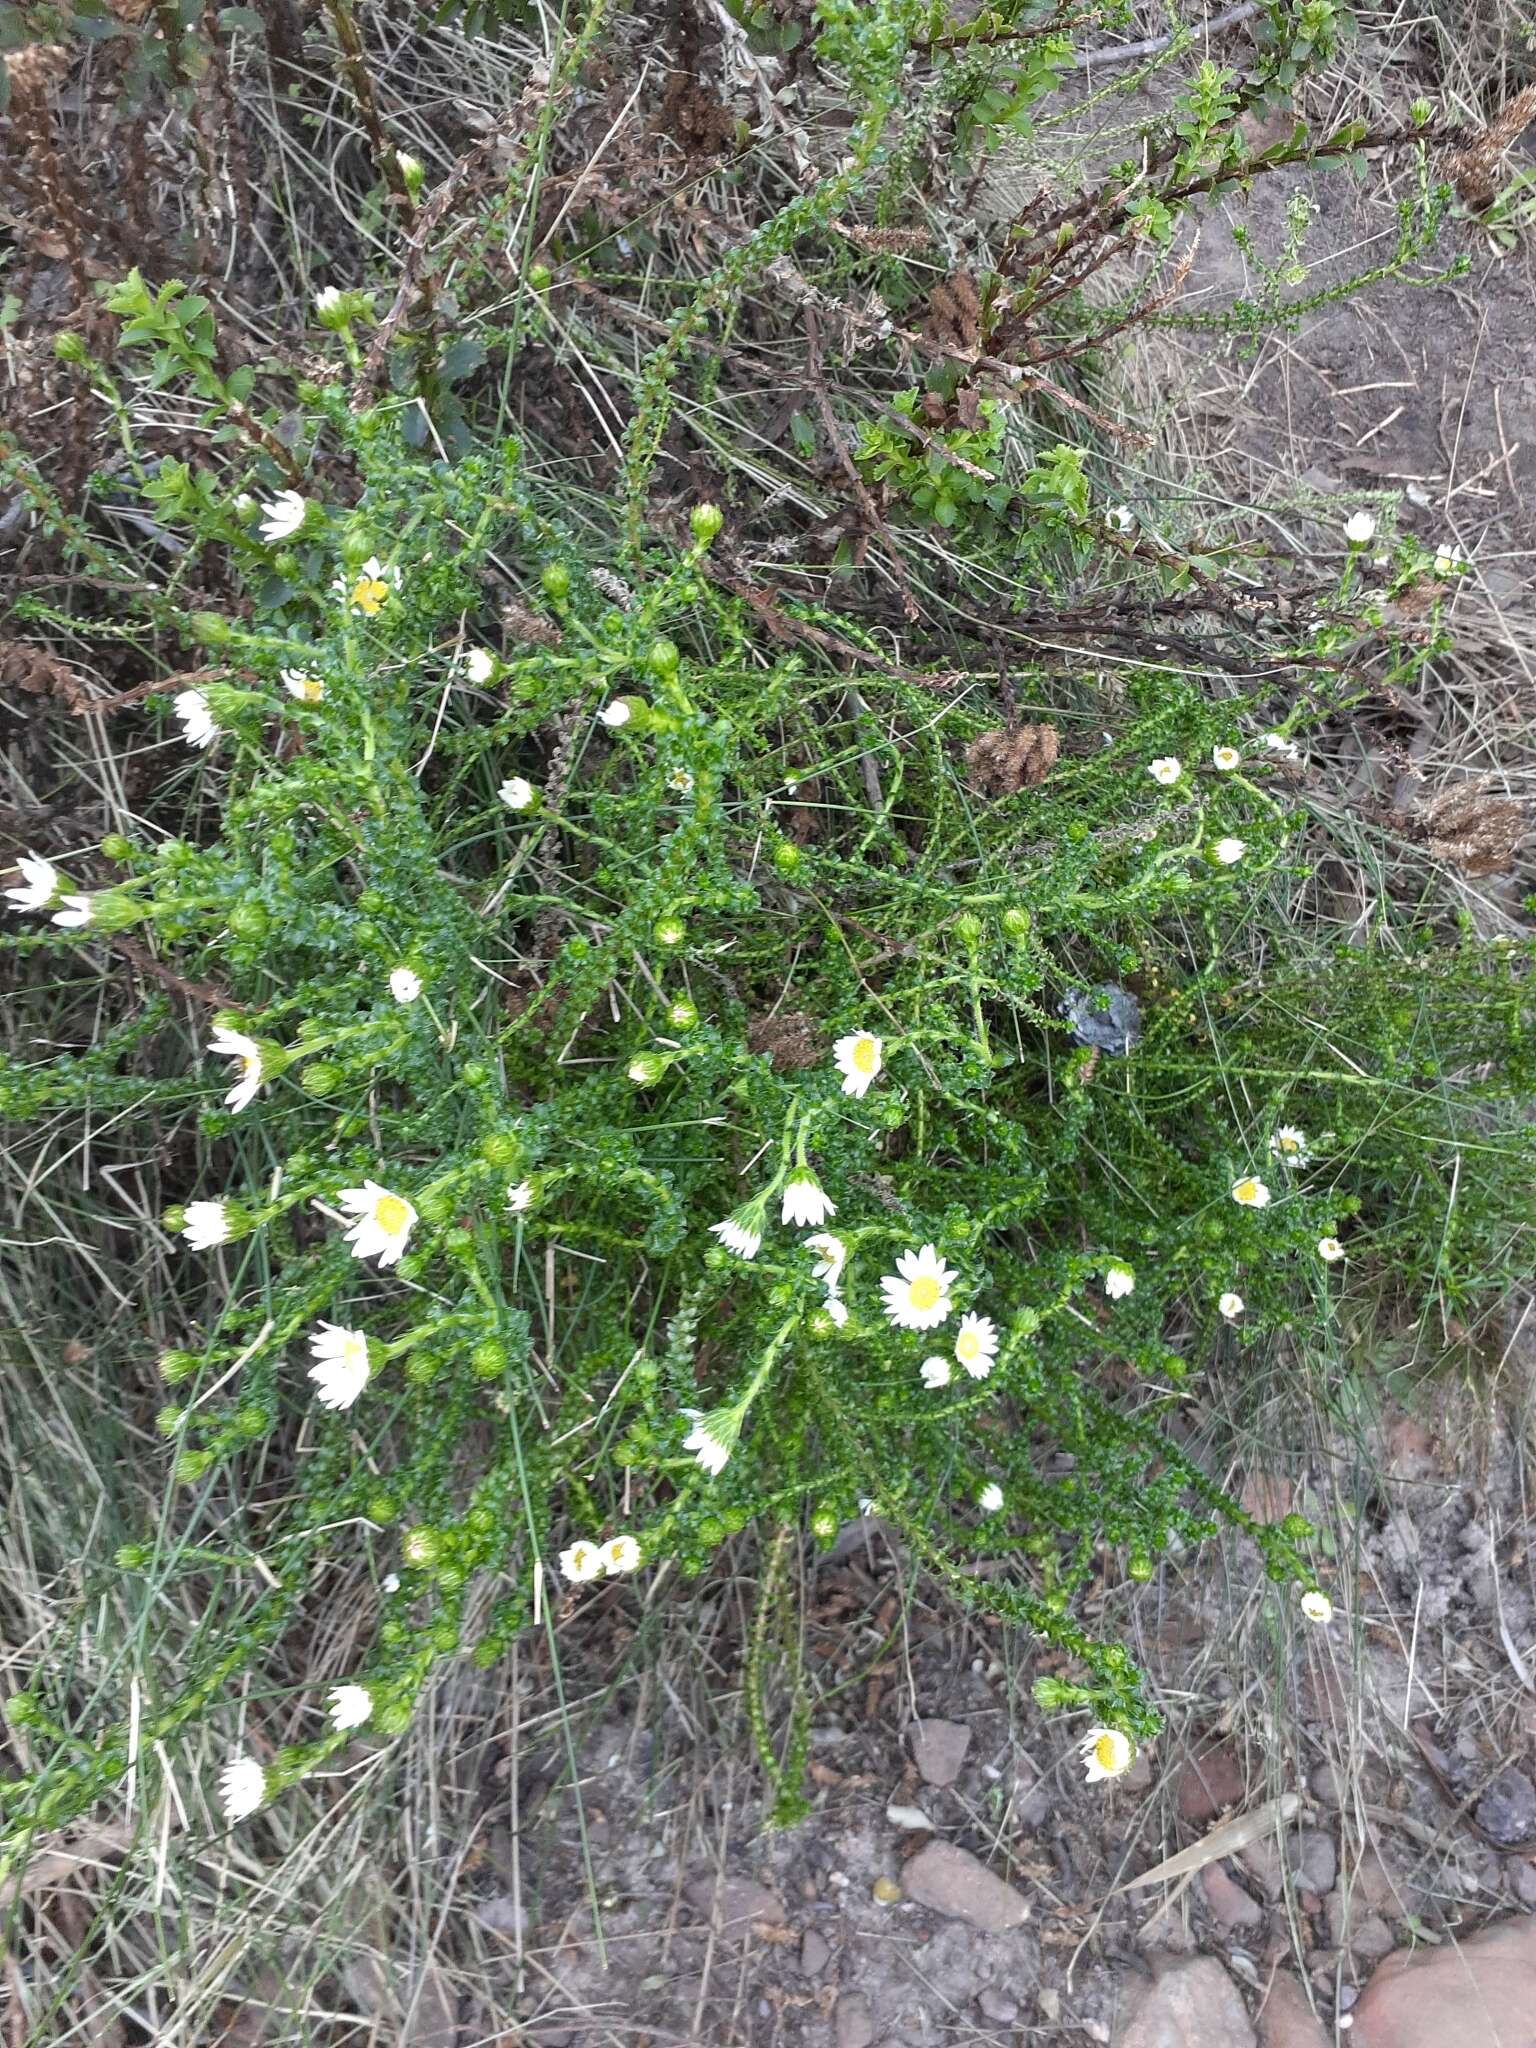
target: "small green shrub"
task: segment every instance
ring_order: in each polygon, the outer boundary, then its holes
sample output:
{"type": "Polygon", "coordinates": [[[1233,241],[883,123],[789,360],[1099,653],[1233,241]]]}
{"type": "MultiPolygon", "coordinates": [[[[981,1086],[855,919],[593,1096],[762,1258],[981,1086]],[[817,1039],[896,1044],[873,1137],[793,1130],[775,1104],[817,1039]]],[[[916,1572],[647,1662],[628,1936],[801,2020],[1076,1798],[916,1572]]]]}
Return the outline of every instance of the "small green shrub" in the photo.
{"type": "MultiPolygon", "coordinates": [[[[139,1751],[206,1714],[300,1617],[327,1559],[369,1553],[386,1588],[378,1630],[317,1738],[230,1765],[225,1806],[247,1813],[367,1727],[398,1731],[441,1658],[495,1659],[577,1582],[674,1563],[691,1576],[743,1529],[832,1536],[863,1506],[957,1595],[1024,1623],[1055,1653],[1039,1693],[1134,1741],[1158,1727],[1128,1654],[1075,1619],[1072,1597],[1099,1570],[1144,1579],[1161,1548],[1241,1526],[1288,1597],[1315,1591],[1303,1520],[1258,1527],[1159,1427],[1196,1377],[1328,1316],[1351,1261],[1473,1300],[1513,1271],[1532,1147],[1514,1106],[1530,1083],[1528,956],[1460,939],[1431,909],[1335,947],[1287,917],[1309,861],[1293,760],[1310,725],[1369,689],[1334,652],[1379,618],[1381,595],[1437,573],[1406,541],[1366,591],[1359,548],[1252,682],[1148,656],[1107,693],[1083,664],[1047,659],[1012,679],[1035,723],[978,673],[889,651],[852,616],[761,596],[715,563],[722,514],[700,502],[670,541],[638,518],[689,334],[835,202],[794,200],[699,293],[637,379],[624,507],[598,532],[508,438],[474,433],[438,453],[422,394],[376,395],[364,370],[365,297],[327,297],[334,377],[272,393],[222,369],[206,304],[133,275],[110,298],[152,387],[189,392],[210,438],[206,465],[145,460],[117,370],[70,351],[109,403],[155,519],[226,566],[237,596],[215,611],[123,582],[126,607],[199,660],[136,713],[166,739],[199,823],[182,838],[113,834],[90,871],[25,868],[23,956],[140,942],[206,1010],[206,1058],[193,1074],[162,1057],[168,995],[141,995],[78,1057],[8,1059],[0,1102],[14,1119],[120,1112],[196,1118],[203,1167],[162,1225],[184,1243],[183,1340],[161,1359],[164,1435],[187,1505],[174,1550],[146,1534],[113,1568],[207,1574],[209,1611],[194,1666],[141,1709],[139,1751]],[[231,1536],[220,1476],[299,1432],[285,1496],[231,1536]]],[[[942,529],[965,573],[1030,597],[1076,590],[1211,591],[1243,558],[1148,537],[1096,481],[1092,446],[956,402],[957,376],[934,373],[935,428],[914,389],[862,423],[854,461],[895,525],[942,529]]],[[[128,1726],[76,1729],[66,1675],[45,1670],[10,1711],[40,1735],[37,1772],[5,1788],[8,1840],[80,1810],[128,1770],[128,1726]]],[[[935,10],[822,8],[869,100],[864,168],[873,172],[904,42],[935,10]]],[[[776,1762],[761,1667],[780,1586],[771,1542],[752,1680],[754,1719],[787,1816],[797,1809],[799,1724],[776,1762]]],[[[1175,168],[1202,164],[1233,99],[1206,79],[1175,168]]],[[[30,479],[37,515],[109,578],[114,561],[30,479]]],[[[1419,642],[1387,652],[1398,681],[1424,658],[1419,642]]]]}

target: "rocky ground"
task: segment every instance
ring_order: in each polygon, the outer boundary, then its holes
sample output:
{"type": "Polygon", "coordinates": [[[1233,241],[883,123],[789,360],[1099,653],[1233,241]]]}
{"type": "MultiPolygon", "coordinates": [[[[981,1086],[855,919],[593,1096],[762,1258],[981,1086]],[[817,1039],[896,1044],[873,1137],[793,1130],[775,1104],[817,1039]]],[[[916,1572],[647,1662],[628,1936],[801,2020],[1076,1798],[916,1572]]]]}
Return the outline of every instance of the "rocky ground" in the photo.
{"type": "MultiPolygon", "coordinates": [[[[1382,1476],[1359,1510],[1330,1525],[1338,1616],[1329,1631],[1300,1633],[1249,1555],[1172,1567],[1148,1589],[1103,1583],[1104,1615],[1119,1615],[1153,1674],[1170,1727],[1108,1791],[1081,1783],[1069,1724],[1040,1716],[1027,1690],[1040,1666],[1018,1642],[917,1599],[902,1619],[903,1563],[876,1522],[857,1525],[810,1570],[807,1657],[820,1682],[811,1749],[812,1815],[794,1828],[766,1831],[760,1774],[712,1735],[696,1743],[698,1707],[665,1680],[611,1688],[569,1771],[556,1743],[509,1745],[487,1771],[473,1914],[504,1952],[497,2012],[460,2009],[455,2039],[590,2048],[707,2041],[719,2047],[894,2048],[1049,2041],[1067,2048],[1533,2048],[1536,2038],[1536,1598],[1526,1546],[1521,1439],[1489,1414],[1437,1425],[1388,1406],[1349,1455],[1382,1476]]],[[[1246,1472],[1248,1498],[1277,1507],[1314,1498],[1316,1455],[1246,1472]]],[[[560,1631],[572,1679],[609,1624],[572,1606],[560,1631]]],[[[719,1596],[700,1590],[699,1632],[724,1656],[719,1596]]],[[[1439,1383],[1424,1390],[1425,1415],[1457,1407],[1439,1383]]]]}

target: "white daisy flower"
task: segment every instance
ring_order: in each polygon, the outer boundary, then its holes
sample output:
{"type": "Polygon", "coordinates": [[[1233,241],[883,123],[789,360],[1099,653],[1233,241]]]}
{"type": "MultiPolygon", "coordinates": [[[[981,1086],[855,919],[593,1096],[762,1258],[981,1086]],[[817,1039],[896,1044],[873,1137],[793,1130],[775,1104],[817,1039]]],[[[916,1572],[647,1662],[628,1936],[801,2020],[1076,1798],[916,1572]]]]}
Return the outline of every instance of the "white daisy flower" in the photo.
{"type": "Polygon", "coordinates": [[[423,984],[418,974],[407,966],[401,965],[392,970],[388,978],[389,992],[398,1004],[407,1005],[414,1002],[422,993],[423,984]]]}
{"type": "Polygon", "coordinates": [[[788,1227],[818,1227],[836,1213],[836,1204],[827,1196],[814,1175],[801,1168],[790,1178],[781,1193],[781,1222],[788,1227]]]}
{"type": "Polygon", "coordinates": [[[961,1319],[955,1341],[955,1357],[971,1378],[984,1379],[990,1372],[999,1347],[999,1338],[994,1322],[989,1318],[968,1312],[961,1319]]]}
{"type": "Polygon", "coordinates": [[[1119,1730],[1096,1726],[1087,1731],[1077,1744],[1078,1754],[1085,1767],[1085,1782],[1090,1784],[1118,1777],[1129,1769],[1135,1757],[1135,1748],[1130,1739],[1119,1730]]]}
{"type": "Polygon", "coordinates": [[[603,1568],[608,1574],[619,1575],[634,1571],[642,1561],[640,1547],[634,1536],[622,1534],[600,1545],[600,1552],[603,1568]]]}
{"type": "Polygon", "coordinates": [[[1301,759],[1301,750],[1297,743],[1278,732],[1270,732],[1263,736],[1262,744],[1267,751],[1291,764],[1298,764],[1301,759]]]}
{"type": "Polygon", "coordinates": [[[497,793],[501,802],[514,812],[520,812],[529,809],[534,803],[536,794],[531,782],[522,777],[509,777],[502,782],[497,793]]]}
{"type": "Polygon", "coordinates": [[[947,1358],[936,1354],[924,1360],[920,1369],[921,1378],[925,1387],[934,1390],[942,1388],[950,1384],[952,1377],[951,1361],[947,1358]]]}
{"type": "Polygon", "coordinates": [[[331,284],[320,290],[315,296],[314,303],[316,312],[323,316],[334,312],[340,307],[342,296],[340,289],[331,284]]]}
{"type": "Polygon", "coordinates": [[[1105,515],[1106,526],[1113,532],[1124,534],[1133,530],[1136,524],[1135,513],[1127,506],[1122,504],[1108,509],[1105,515]]]}
{"type": "Polygon", "coordinates": [[[833,1046],[833,1056],[836,1066],[843,1077],[842,1092],[855,1098],[862,1098],[882,1068],[883,1041],[877,1036],[864,1031],[841,1037],[833,1046]]]}
{"type": "Polygon", "coordinates": [[[1212,748],[1212,761],[1215,768],[1223,772],[1235,771],[1241,764],[1242,757],[1239,749],[1233,745],[1219,744],[1212,748]]]}
{"type": "Polygon", "coordinates": [[[336,1198],[338,1205],[354,1219],[345,1234],[356,1258],[364,1260],[376,1257],[381,1267],[395,1265],[405,1251],[411,1231],[417,1219],[417,1212],[407,1200],[390,1192],[370,1179],[366,1179],[362,1187],[340,1190],[336,1198]]]}
{"type": "Polygon", "coordinates": [[[263,1077],[261,1048],[257,1041],[242,1033],[223,1026],[217,1026],[206,1050],[215,1055],[237,1061],[238,1077],[224,1098],[225,1105],[237,1114],[249,1105],[262,1085],[263,1077]]]}
{"type": "Polygon", "coordinates": [[[1324,1593],[1317,1589],[1311,1589],[1304,1593],[1300,1600],[1300,1609],[1306,1620],[1319,1625],[1326,1625],[1332,1620],[1334,1611],[1332,1603],[1324,1593]]]}
{"type": "Polygon", "coordinates": [[[984,1513],[995,1513],[1001,1510],[1004,1504],[1004,1496],[1001,1488],[996,1482],[990,1482],[983,1487],[978,1496],[978,1505],[984,1513]]]}
{"type": "Polygon", "coordinates": [[[632,713],[629,703],[623,698],[616,698],[606,705],[599,715],[601,722],[610,729],[620,729],[630,721],[632,713]]]}
{"type": "Polygon", "coordinates": [[[565,1578],[574,1583],[584,1583],[600,1577],[605,1569],[603,1553],[597,1544],[585,1539],[579,1539],[559,1553],[559,1569],[565,1578]]]}
{"type": "Polygon", "coordinates": [[[953,1309],[950,1291],[959,1274],[947,1266],[930,1242],[917,1251],[907,1250],[898,1257],[896,1274],[883,1276],[880,1285],[885,1297],[884,1312],[892,1325],[921,1331],[939,1326],[953,1309]]]}
{"type": "Polygon", "coordinates": [[[60,885],[61,877],[51,862],[30,853],[19,858],[15,866],[22,877],[22,884],[5,889],[4,894],[16,909],[23,911],[41,910],[49,905],[60,885]]]}
{"type": "Polygon", "coordinates": [[[1245,1176],[1234,1182],[1230,1190],[1232,1200],[1240,1206],[1258,1208],[1267,1206],[1271,1198],[1271,1192],[1265,1183],[1253,1176],[1245,1176]]]}
{"type": "Polygon", "coordinates": [[[61,907],[53,912],[51,922],[60,928],[79,929],[93,922],[95,915],[95,905],[91,895],[82,893],[67,893],[60,899],[61,907]]]}
{"type": "Polygon", "coordinates": [[[1214,858],[1217,863],[1224,866],[1233,866],[1242,860],[1246,851],[1246,842],[1239,838],[1228,836],[1216,841],[1212,849],[1214,858]]]}
{"type": "Polygon", "coordinates": [[[270,544],[275,544],[290,538],[302,528],[308,515],[308,501],[297,491],[291,489],[280,493],[271,501],[262,503],[261,509],[264,516],[259,530],[263,539],[270,544]]]}
{"type": "Polygon", "coordinates": [[[208,747],[218,737],[218,730],[206,697],[200,690],[188,689],[176,694],[172,701],[173,712],[182,725],[184,741],[189,745],[201,749],[208,747]]]}
{"type": "Polygon", "coordinates": [[[1122,1262],[1113,1262],[1106,1268],[1103,1283],[1106,1296],[1112,1300],[1123,1299],[1135,1291],[1135,1276],[1133,1270],[1122,1262]]]}
{"type": "Polygon", "coordinates": [[[399,1591],[401,1583],[399,1575],[394,1572],[387,1572],[380,1581],[381,1590],[387,1594],[392,1594],[399,1591]]]}
{"type": "Polygon", "coordinates": [[[843,1240],[831,1232],[820,1232],[803,1239],[803,1245],[815,1255],[817,1262],[813,1270],[813,1277],[824,1282],[829,1291],[837,1291],[847,1256],[847,1249],[843,1240]]]}
{"type": "Polygon", "coordinates": [[[844,1329],[849,1319],[849,1311],[845,1302],[834,1293],[829,1293],[823,1304],[823,1312],[837,1329],[844,1329]]]}
{"type": "Polygon", "coordinates": [[[1182,772],[1182,765],[1178,757],[1169,756],[1155,758],[1148,765],[1148,772],[1155,781],[1165,787],[1174,785],[1179,779],[1182,772]]]}
{"type": "Polygon", "coordinates": [[[249,1818],[261,1807],[266,1795],[266,1774],[259,1762],[248,1756],[239,1756],[221,1770],[219,1782],[219,1794],[226,1821],[233,1823],[249,1818]]]}
{"type": "Polygon", "coordinates": [[[402,581],[401,572],[397,566],[384,564],[378,557],[370,557],[350,580],[345,574],[337,576],[332,585],[333,593],[341,598],[350,610],[372,617],[379,613],[391,596],[400,590],[402,581]]]}
{"type": "Polygon", "coordinates": [[[464,657],[464,670],[469,681],[474,685],[483,686],[491,682],[495,674],[497,665],[496,657],[489,650],[477,647],[469,650],[464,657]]]}
{"type": "Polygon", "coordinates": [[[692,1453],[702,1470],[711,1476],[718,1476],[730,1459],[740,1434],[740,1417],[733,1409],[716,1410],[706,1414],[686,1408],[683,1412],[694,1424],[681,1448],[692,1453]]]}
{"type": "Polygon", "coordinates": [[[522,1213],[530,1208],[533,1198],[532,1184],[527,1179],[507,1187],[506,1194],[506,1202],[509,1211],[514,1214],[522,1213]]]}
{"type": "Polygon", "coordinates": [[[227,1241],[231,1236],[229,1220],[225,1204],[220,1201],[195,1201],[185,1206],[182,1234],[189,1249],[199,1251],[213,1248],[227,1241]]]}
{"type": "Polygon", "coordinates": [[[1445,577],[1458,572],[1465,566],[1467,558],[1459,544],[1442,544],[1438,547],[1433,566],[1434,572],[1437,576],[1445,577]]]}
{"type": "Polygon", "coordinates": [[[691,794],[695,786],[695,779],[691,771],[685,768],[678,768],[671,772],[667,779],[667,785],[673,791],[681,795],[691,794]]]}
{"type": "Polygon", "coordinates": [[[761,1202],[757,1201],[746,1205],[726,1218],[709,1226],[710,1231],[732,1252],[748,1261],[754,1259],[761,1245],[763,1216],[761,1202]]]}
{"type": "Polygon", "coordinates": [[[368,1383],[371,1371],[368,1341],[363,1331],[321,1322],[310,1338],[310,1348],[316,1362],[309,1368],[308,1377],[314,1382],[317,1398],[326,1409],[343,1410],[354,1404],[368,1383]]]}
{"type": "Polygon", "coordinates": [[[1218,1301],[1218,1311],[1226,1321],[1233,1322],[1240,1318],[1245,1310],[1244,1298],[1236,1291],[1228,1291],[1221,1294],[1218,1301]]]}
{"type": "Polygon", "coordinates": [[[1335,1236],[1328,1235],[1320,1238],[1317,1245],[1318,1256],[1328,1263],[1335,1263],[1343,1260],[1346,1255],[1342,1242],[1335,1236]]]}
{"type": "Polygon", "coordinates": [[[323,700],[325,693],[324,683],[318,678],[306,672],[287,668],[280,670],[280,679],[289,695],[299,701],[314,704],[323,700]]]}
{"type": "Polygon", "coordinates": [[[1352,514],[1345,523],[1344,532],[1346,540],[1351,546],[1366,546],[1374,537],[1377,529],[1375,517],[1367,511],[1359,510],[1352,514]]]}
{"type": "Polygon", "coordinates": [[[335,1731],[345,1733],[365,1724],[371,1716],[374,1704],[371,1693],[367,1687],[352,1682],[335,1687],[328,1696],[328,1717],[335,1731]]]}
{"type": "Polygon", "coordinates": [[[1278,1127],[1269,1139],[1269,1149],[1273,1155],[1287,1165],[1301,1166],[1307,1163],[1310,1157],[1310,1148],[1304,1133],[1297,1127],[1287,1125],[1278,1127]]]}

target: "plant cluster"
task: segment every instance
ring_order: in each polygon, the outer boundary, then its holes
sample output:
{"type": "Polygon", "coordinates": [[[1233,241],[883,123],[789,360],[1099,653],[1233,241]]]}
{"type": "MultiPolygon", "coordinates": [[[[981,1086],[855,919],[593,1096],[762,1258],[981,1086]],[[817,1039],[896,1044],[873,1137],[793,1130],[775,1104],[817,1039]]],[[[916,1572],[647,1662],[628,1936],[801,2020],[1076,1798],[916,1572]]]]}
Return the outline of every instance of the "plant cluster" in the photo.
{"type": "MultiPolygon", "coordinates": [[[[740,570],[716,503],[659,509],[649,492],[694,341],[761,274],[889,172],[903,66],[954,33],[930,99],[945,107],[1001,56],[930,7],[821,5],[821,53],[863,109],[847,165],[767,218],[696,292],[635,378],[621,504],[601,526],[518,439],[477,429],[472,394],[441,437],[442,350],[400,343],[425,382],[390,389],[366,292],[329,292],[316,310],[327,373],[225,373],[208,305],[173,281],[114,289],[120,360],[65,351],[110,407],[143,498],[192,561],[216,553],[236,594],[217,608],[120,578],[134,628],[196,667],[160,662],[130,708],[197,796],[194,831],[119,830],[80,860],[25,859],[11,892],[24,964],[129,946],[166,970],[77,1053],[0,1065],[0,1108],[18,1120],[128,1113],[196,1127],[183,1198],[160,1222],[182,1244],[181,1339],[158,1361],[185,1521],[171,1568],[154,1534],[91,1569],[201,1574],[210,1608],[195,1666],[140,1713],[134,1755],[208,1713],[302,1616],[327,1558],[368,1554],[382,1590],[378,1632],[306,1741],[230,1761],[225,1811],[246,1816],[366,1728],[400,1730],[442,1658],[493,1660],[586,1581],[706,1566],[727,1537],[881,1517],[931,1574],[1042,1640],[1041,1699],[1089,1713],[1088,1775],[1114,1775],[1159,1725],[1126,1650],[1081,1626],[1073,1598],[1095,1576],[1149,1577],[1159,1550],[1241,1526],[1287,1599],[1327,1620],[1301,1517],[1258,1525],[1159,1426],[1192,1384],[1329,1315],[1351,1272],[1381,1267],[1473,1301],[1515,1271],[1532,1145],[1515,1107],[1530,1082],[1528,947],[1493,950],[1427,912],[1335,946],[1290,934],[1283,908],[1310,872],[1302,778],[1308,734],[1422,663],[1430,633],[1391,646],[1366,678],[1341,653],[1409,588],[1433,600],[1458,569],[1354,516],[1337,571],[1243,677],[1187,663],[1157,634],[1185,602],[1231,625],[1260,601],[1242,551],[1170,538],[1106,490],[1081,401],[1026,421],[956,355],[858,427],[849,481],[872,528],[943,532],[965,575],[1012,591],[1012,615],[1132,591],[1148,649],[1109,689],[1087,659],[1003,669],[980,634],[896,655],[853,607],[764,595],[740,570]],[[234,1541],[221,1515],[228,1472],[299,1434],[285,1496],[234,1541]],[[136,409],[163,386],[203,407],[203,461],[147,459],[136,409]],[[165,1062],[161,1030],[177,1001],[197,1005],[202,1063],[165,1062]]],[[[7,1841],[78,1812],[129,1770],[130,1727],[77,1727],[66,1673],[45,1670],[10,1706],[41,1762],[3,1790],[7,1841]]],[[[1164,196],[1194,184],[1239,101],[1203,77],[1168,155],[1164,196]]],[[[39,519],[110,579],[113,556],[20,467],[39,519]]],[[[800,1722],[777,1757],[764,1686],[754,1712],[785,1816],[797,1810],[800,1722]]],[[[1327,13],[1314,1],[1274,34],[1276,78],[1327,13]]],[[[1079,303],[1063,362],[1126,319],[1079,303]]],[[[1088,214],[1058,240],[1073,292],[1088,214]]],[[[1119,235],[1118,200],[1100,195],[1092,235],[1119,235]]],[[[45,597],[17,607],[38,629],[61,620],[45,597]]],[[[528,283],[535,329],[551,274],[528,283]]]]}

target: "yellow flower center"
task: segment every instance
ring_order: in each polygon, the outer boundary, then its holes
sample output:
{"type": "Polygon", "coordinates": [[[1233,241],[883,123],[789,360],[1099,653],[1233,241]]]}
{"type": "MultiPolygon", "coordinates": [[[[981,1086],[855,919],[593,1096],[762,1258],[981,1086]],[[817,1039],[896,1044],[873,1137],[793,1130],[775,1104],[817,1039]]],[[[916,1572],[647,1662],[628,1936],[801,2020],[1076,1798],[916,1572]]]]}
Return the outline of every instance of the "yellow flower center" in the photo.
{"type": "Polygon", "coordinates": [[[382,608],[389,594],[388,585],[381,580],[361,575],[353,586],[350,602],[354,608],[370,616],[376,615],[382,608]]]}
{"type": "Polygon", "coordinates": [[[1105,1731],[1095,1742],[1093,1752],[1094,1760],[1101,1769],[1110,1772],[1118,1771],[1121,1760],[1120,1738],[1113,1732],[1105,1731]]]}
{"type": "Polygon", "coordinates": [[[956,1354],[962,1362],[969,1362],[979,1353],[979,1341],[974,1332],[967,1331],[960,1335],[956,1344],[956,1354]]]}
{"type": "Polygon", "coordinates": [[[872,1038],[864,1036],[857,1039],[851,1053],[852,1064],[860,1073],[873,1075],[876,1071],[877,1053],[875,1042],[872,1038]]]}
{"type": "Polygon", "coordinates": [[[259,1054],[242,1055],[240,1063],[243,1079],[260,1082],[262,1070],[261,1058],[259,1054]]]}
{"type": "Polygon", "coordinates": [[[1258,1184],[1252,1179],[1245,1179],[1238,1182],[1234,1189],[1234,1197],[1239,1204],[1252,1204],[1255,1198],[1258,1184]]]}
{"type": "Polygon", "coordinates": [[[1282,1135],[1279,1141],[1280,1150],[1285,1153],[1293,1153],[1300,1149],[1298,1139],[1288,1135],[1282,1135]]]}
{"type": "Polygon", "coordinates": [[[301,680],[299,694],[302,700],[309,703],[316,703],[323,698],[323,685],[317,678],[306,677],[301,680]]]}
{"type": "Polygon", "coordinates": [[[391,1236],[399,1234],[408,1225],[409,1211],[404,1201],[396,1196],[386,1194],[377,1200],[374,1213],[375,1221],[382,1230],[391,1236]]]}
{"type": "Polygon", "coordinates": [[[909,1283],[909,1300],[912,1307],[920,1312],[934,1308],[940,1297],[940,1284],[933,1276],[924,1274],[909,1283]]]}

